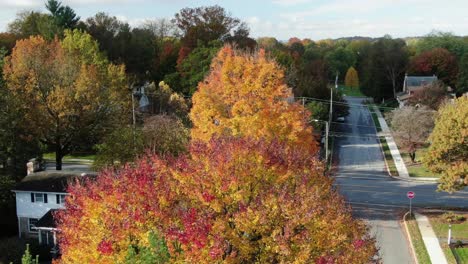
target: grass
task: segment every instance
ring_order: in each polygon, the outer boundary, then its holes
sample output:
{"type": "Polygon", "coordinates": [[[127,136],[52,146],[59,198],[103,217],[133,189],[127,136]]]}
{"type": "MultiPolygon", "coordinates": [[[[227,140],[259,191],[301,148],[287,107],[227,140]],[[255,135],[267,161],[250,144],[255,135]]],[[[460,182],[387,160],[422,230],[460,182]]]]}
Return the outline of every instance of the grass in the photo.
{"type": "MultiPolygon", "coordinates": [[[[454,248],[450,249],[446,243],[446,241],[448,234],[448,224],[441,214],[436,215],[428,215],[432,227],[437,236],[441,241],[442,247],[447,259],[450,264],[455,264],[456,262],[455,258],[458,258],[460,264],[461,263],[468,264],[468,248],[454,248]]],[[[463,221],[465,222],[454,224],[452,224],[452,241],[461,240],[468,240],[468,220],[463,221]]],[[[468,218],[468,213],[464,214],[465,218],[468,218]]]]}
{"type": "Polygon", "coordinates": [[[369,103],[368,108],[371,114],[374,124],[376,128],[377,132],[381,132],[382,131],[379,120],[378,121],[378,117],[376,113],[375,114],[374,106],[376,105],[372,104],[370,104],[369,103]]]}
{"type": "MultiPolygon", "coordinates": [[[[77,160],[81,160],[85,162],[88,161],[94,161],[96,157],[96,155],[94,154],[81,154],[75,153],[77,154],[70,154],[63,157],[63,161],[66,162],[74,161],[77,160]]],[[[47,153],[43,154],[44,159],[51,160],[55,161],[55,153],[51,152],[52,153],[47,153]]]]}
{"type": "Polygon", "coordinates": [[[432,262],[431,261],[426,248],[423,241],[419,228],[416,221],[412,216],[411,218],[406,220],[406,223],[408,227],[410,239],[411,239],[415,252],[417,258],[419,263],[424,264],[429,264],[432,262]]]}
{"type": "Polygon", "coordinates": [[[384,154],[385,160],[391,175],[393,176],[397,176],[399,175],[395,164],[389,148],[387,142],[385,138],[381,137],[380,139],[380,143],[382,147],[384,154]]]}
{"type": "Polygon", "coordinates": [[[348,87],[341,85],[340,84],[338,88],[343,94],[343,95],[347,96],[364,97],[366,96],[360,91],[360,88],[354,88],[348,87]]]}
{"type": "Polygon", "coordinates": [[[459,263],[468,264],[468,248],[457,248],[452,250],[453,254],[455,255],[459,262],[459,263]]]}
{"type": "Polygon", "coordinates": [[[416,152],[416,163],[412,163],[408,153],[401,153],[403,159],[407,167],[408,172],[411,177],[423,177],[434,178],[438,178],[442,175],[429,171],[422,162],[422,160],[427,150],[428,149],[424,148],[422,149],[418,149],[416,152]]]}

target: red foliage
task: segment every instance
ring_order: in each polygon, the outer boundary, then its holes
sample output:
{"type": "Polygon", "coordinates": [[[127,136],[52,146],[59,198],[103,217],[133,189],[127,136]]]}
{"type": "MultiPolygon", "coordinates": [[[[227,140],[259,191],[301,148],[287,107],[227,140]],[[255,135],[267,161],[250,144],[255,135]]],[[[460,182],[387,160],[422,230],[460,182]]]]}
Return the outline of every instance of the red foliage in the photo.
{"type": "Polygon", "coordinates": [[[269,263],[289,262],[296,260],[303,262],[335,260],[339,263],[358,263],[373,257],[374,251],[373,240],[366,236],[364,224],[353,220],[349,210],[336,192],[332,191],[332,180],[323,174],[323,165],[307,152],[299,149],[286,147],[286,142],[255,140],[247,138],[222,137],[212,139],[208,142],[193,142],[190,148],[190,155],[164,159],[154,156],[146,157],[133,166],[128,166],[117,172],[109,171],[103,172],[95,181],[85,180],[69,187],[70,197],[67,201],[66,211],[58,214],[58,225],[61,230],[59,237],[64,263],[85,262],[95,262],[110,263],[124,259],[129,246],[144,244],[146,234],[154,229],[165,237],[172,259],[176,262],[207,263],[228,261],[250,263],[254,262],[269,263]],[[319,256],[334,256],[324,259],[319,256]]]}
{"type": "Polygon", "coordinates": [[[192,49],[188,47],[184,46],[180,48],[177,60],[177,67],[179,70],[184,60],[190,53],[192,49]]]}
{"type": "Polygon", "coordinates": [[[97,250],[104,255],[110,255],[114,252],[112,246],[112,242],[105,240],[104,240],[99,243],[97,250]]]}
{"type": "Polygon", "coordinates": [[[431,50],[424,52],[414,57],[410,62],[409,70],[412,74],[416,74],[429,76],[434,74],[441,80],[448,85],[455,86],[458,70],[458,64],[455,56],[445,49],[441,48],[436,48],[431,50]]]}

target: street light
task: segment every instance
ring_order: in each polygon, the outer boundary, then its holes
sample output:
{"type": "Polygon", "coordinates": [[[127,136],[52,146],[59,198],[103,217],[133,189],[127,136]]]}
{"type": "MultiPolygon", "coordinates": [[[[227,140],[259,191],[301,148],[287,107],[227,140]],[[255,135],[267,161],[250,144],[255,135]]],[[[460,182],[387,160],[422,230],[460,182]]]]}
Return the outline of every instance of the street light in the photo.
{"type": "Polygon", "coordinates": [[[315,119],[314,119],[310,121],[313,122],[324,122],[326,126],[326,130],[325,147],[325,160],[328,161],[329,152],[328,148],[329,140],[329,122],[327,121],[315,119]]]}

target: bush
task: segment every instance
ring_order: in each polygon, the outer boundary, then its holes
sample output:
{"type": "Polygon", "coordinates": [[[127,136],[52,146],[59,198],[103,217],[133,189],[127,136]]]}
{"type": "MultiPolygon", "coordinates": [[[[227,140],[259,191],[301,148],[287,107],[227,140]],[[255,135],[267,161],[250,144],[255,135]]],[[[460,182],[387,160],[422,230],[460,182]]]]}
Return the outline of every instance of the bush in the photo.
{"type": "Polygon", "coordinates": [[[460,222],[462,222],[466,220],[466,218],[462,215],[458,215],[452,212],[447,212],[449,213],[444,213],[442,216],[443,219],[449,223],[460,222]]]}
{"type": "Polygon", "coordinates": [[[50,250],[49,246],[39,245],[37,239],[21,239],[17,237],[8,237],[0,240],[0,264],[15,263],[21,263],[24,254],[26,250],[26,245],[29,244],[29,251],[33,258],[38,254],[40,261],[47,261],[51,260],[50,250]]]}

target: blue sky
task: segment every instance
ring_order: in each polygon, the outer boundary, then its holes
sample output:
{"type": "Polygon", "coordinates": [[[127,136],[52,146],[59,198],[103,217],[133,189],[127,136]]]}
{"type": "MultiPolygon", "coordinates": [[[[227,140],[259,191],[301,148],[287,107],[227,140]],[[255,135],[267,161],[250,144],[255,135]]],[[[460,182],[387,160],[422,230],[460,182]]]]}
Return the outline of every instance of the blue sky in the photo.
{"type": "MultiPolygon", "coordinates": [[[[62,2],[72,7],[82,19],[92,16],[100,10],[116,16],[128,22],[133,26],[137,26],[147,19],[162,18],[172,18],[182,7],[192,7],[218,4],[225,8],[234,16],[240,18],[249,24],[252,37],[272,36],[282,40],[286,40],[291,37],[308,38],[315,40],[351,36],[363,36],[378,37],[388,34],[394,37],[416,36],[425,35],[433,30],[448,31],[458,35],[468,35],[468,0],[458,0],[439,1],[431,0],[271,0],[201,1],[175,0],[63,0],[62,2]]],[[[14,19],[17,12],[24,10],[44,10],[44,0],[0,0],[0,31],[5,31],[8,23],[14,19]]]]}

